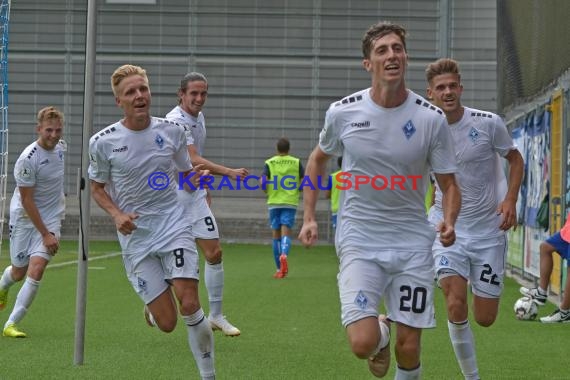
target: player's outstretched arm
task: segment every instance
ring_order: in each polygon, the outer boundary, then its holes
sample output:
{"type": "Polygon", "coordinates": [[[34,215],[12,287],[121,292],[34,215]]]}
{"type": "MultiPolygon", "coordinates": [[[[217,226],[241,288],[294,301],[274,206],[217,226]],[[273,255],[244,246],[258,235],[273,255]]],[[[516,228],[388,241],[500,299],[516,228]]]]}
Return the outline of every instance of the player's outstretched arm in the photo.
{"type": "MultiPolygon", "coordinates": [[[[189,192],[193,192],[199,189],[208,189],[209,179],[204,177],[211,177],[211,174],[209,170],[204,170],[204,164],[200,164],[193,166],[193,168],[187,171],[183,172],[184,181],[177,184],[182,187],[185,191],[189,192]]],[[[177,177],[177,181],[181,180],[177,177]]]]}
{"type": "MultiPolygon", "coordinates": [[[[299,239],[307,248],[318,241],[318,227],[315,215],[316,205],[319,194],[319,187],[305,186],[303,188],[303,198],[304,212],[303,223],[299,235],[299,239]]],[[[324,176],[326,164],[330,157],[317,146],[313,151],[309,157],[305,171],[305,175],[310,179],[310,183],[317,183],[318,179],[324,176]]]]}
{"type": "Polygon", "coordinates": [[[230,177],[234,181],[238,176],[243,178],[249,174],[248,170],[244,168],[234,169],[223,166],[212,162],[200,156],[196,148],[193,144],[188,145],[188,149],[191,159],[193,165],[203,165],[203,170],[209,170],[210,173],[216,175],[222,175],[230,177]]]}

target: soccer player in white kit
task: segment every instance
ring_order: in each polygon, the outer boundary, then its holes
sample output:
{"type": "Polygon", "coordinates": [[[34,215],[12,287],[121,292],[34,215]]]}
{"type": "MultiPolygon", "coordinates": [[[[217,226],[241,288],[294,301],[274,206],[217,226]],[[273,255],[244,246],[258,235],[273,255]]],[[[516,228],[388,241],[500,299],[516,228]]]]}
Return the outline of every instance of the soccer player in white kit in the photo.
{"type": "Polygon", "coordinates": [[[176,186],[168,175],[173,165],[182,173],[190,171],[192,167],[182,126],[164,119],[150,117],[151,92],[145,70],[138,66],[122,65],[112,74],[111,81],[116,103],[124,111],[124,118],[92,136],[90,140],[89,152],[90,158],[89,175],[93,197],[102,209],[112,216],[117,229],[127,276],[136,292],[146,305],[147,316],[161,331],[170,332],[176,327],[178,309],[187,328],[187,338],[202,379],[215,379],[213,333],[200,305],[198,290],[198,255],[187,216],[176,197],[176,186]],[[178,301],[177,305],[172,292],[178,301]]]}
{"type": "MultiPolygon", "coordinates": [[[[348,96],[329,107],[318,145],[310,155],[306,171],[313,184],[324,174],[327,160],[333,155],[343,156],[342,171],[351,175],[345,178],[339,207],[335,244],[340,263],[338,278],[342,322],[346,329],[351,350],[358,358],[367,359],[370,371],[377,377],[385,377],[390,365],[390,321],[395,322],[397,337],[395,347],[397,360],[396,379],[419,379],[421,374],[420,352],[421,330],[435,326],[433,298],[433,265],[431,249],[437,230],[427,222],[424,203],[430,170],[443,190],[445,217],[439,227],[442,245],[454,244],[454,223],[462,201],[454,175],[456,167],[449,129],[442,112],[406,87],[404,80],[407,66],[406,32],[403,27],[389,23],[380,23],[370,27],[362,40],[363,66],[371,74],[372,86],[348,96]],[[383,298],[389,315],[378,317],[378,307],[383,298]]],[[[315,209],[318,192],[304,187],[304,222],[299,237],[307,247],[318,239],[315,209]]]]}
{"type": "Polygon", "coordinates": [[[37,140],[25,148],[15,163],[14,174],[16,185],[10,204],[10,247],[11,265],[6,268],[0,278],[0,312],[6,306],[9,287],[26,277],[24,283],[18,293],[13,310],[3,328],[3,336],[20,338],[27,337],[16,325],[24,318],[36,295],[45,270],[52,257],[58,252],[61,224],[65,209],[63,182],[64,178],[64,161],[65,143],[61,140],[64,124],[64,114],[53,106],[40,109],[37,115],[37,140]]]}
{"type": "MultiPolygon", "coordinates": [[[[192,231],[197,243],[206,258],[204,278],[209,300],[209,314],[208,319],[213,329],[220,330],[227,336],[240,336],[240,330],[230,323],[222,312],[222,308],[224,281],[224,270],[222,260],[222,250],[219,239],[219,230],[214,216],[210,208],[210,193],[205,189],[199,189],[192,193],[181,191],[177,192],[179,200],[186,208],[191,220],[192,231]]],[[[227,176],[233,180],[239,177],[243,178],[249,174],[245,168],[233,169],[217,164],[203,158],[203,154],[206,138],[205,118],[201,111],[207,99],[208,93],[208,83],[206,78],[202,73],[192,72],[185,75],[182,79],[178,90],[179,104],[166,115],[167,119],[175,121],[185,126],[188,149],[193,164],[202,166],[212,174],[227,176]]]]}
{"type": "MultiPolygon", "coordinates": [[[[446,299],[449,335],[459,364],[465,379],[479,379],[473,335],[468,318],[467,287],[469,281],[473,295],[473,316],[479,325],[487,327],[493,324],[497,316],[500,296],[502,292],[507,248],[505,231],[516,225],[516,204],[523,174],[523,159],[513,142],[503,121],[496,114],[466,107],[461,104],[462,87],[459,67],[456,61],[445,57],[430,64],[425,71],[428,83],[427,93],[432,102],[443,110],[446,116],[452,136],[459,170],[456,175],[462,196],[462,207],[455,226],[457,240],[453,246],[445,247],[436,240],[433,246],[434,263],[437,279],[446,299]],[[509,163],[508,189],[504,186],[505,178],[498,156],[504,157],[509,163]]],[[[441,192],[436,187],[436,200],[430,211],[430,220],[436,224],[442,217],[442,205],[441,192]]]]}

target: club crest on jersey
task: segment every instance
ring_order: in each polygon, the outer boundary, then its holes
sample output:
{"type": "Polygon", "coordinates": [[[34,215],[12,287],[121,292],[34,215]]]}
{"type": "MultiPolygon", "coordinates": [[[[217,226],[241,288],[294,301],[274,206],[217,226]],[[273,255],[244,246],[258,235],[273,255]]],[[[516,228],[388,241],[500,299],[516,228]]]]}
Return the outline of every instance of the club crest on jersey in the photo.
{"type": "Polygon", "coordinates": [[[439,264],[441,266],[449,266],[449,259],[445,256],[441,256],[439,264]]]}
{"type": "Polygon", "coordinates": [[[160,149],[162,149],[164,145],[164,139],[158,134],[155,139],[155,143],[157,144],[160,149]]]}
{"type": "Polygon", "coordinates": [[[469,133],[469,137],[474,144],[478,139],[480,135],[478,130],[472,127],[469,133]]]}
{"type": "Polygon", "coordinates": [[[402,127],[405,137],[409,140],[416,131],[416,129],[411,120],[410,120],[402,127]]]}
{"type": "Polygon", "coordinates": [[[355,303],[357,304],[360,309],[364,310],[366,307],[368,303],[368,300],[364,293],[361,291],[359,291],[355,299],[355,303]]]}
{"type": "Polygon", "coordinates": [[[112,151],[113,153],[117,153],[124,152],[128,150],[128,146],[124,145],[126,146],[123,146],[118,148],[114,148],[112,151]]]}

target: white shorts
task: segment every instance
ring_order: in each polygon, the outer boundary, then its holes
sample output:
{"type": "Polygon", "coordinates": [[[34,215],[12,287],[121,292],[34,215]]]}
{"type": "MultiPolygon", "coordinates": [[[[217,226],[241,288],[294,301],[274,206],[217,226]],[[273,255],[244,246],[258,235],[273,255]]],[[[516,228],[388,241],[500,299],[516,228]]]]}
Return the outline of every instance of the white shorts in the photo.
{"type": "Polygon", "coordinates": [[[154,252],[147,254],[142,257],[138,254],[128,255],[123,255],[123,260],[127,276],[135,291],[146,305],[162,294],[169,287],[169,283],[172,279],[181,278],[199,279],[199,259],[195,243],[188,233],[181,229],[182,233],[174,241],[180,248],[165,252],[154,252]]]}
{"type": "Polygon", "coordinates": [[[207,199],[205,191],[201,190],[197,192],[185,194],[179,197],[179,200],[184,203],[189,218],[191,222],[193,236],[198,239],[219,239],[219,230],[214,216],[210,208],[207,203],[207,199]]]}
{"type": "Polygon", "coordinates": [[[378,315],[379,302],[384,298],[389,319],[416,328],[428,328],[435,327],[434,302],[434,285],[433,262],[430,252],[413,252],[382,251],[378,252],[347,252],[342,254],[338,282],[341,306],[341,319],[344,327],[363,318],[378,315]]]}
{"type": "MultiPolygon", "coordinates": [[[[42,237],[38,230],[33,226],[24,226],[18,224],[9,226],[11,264],[19,268],[26,267],[29,263],[30,257],[35,256],[39,256],[51,262],[52,256],[48,252],[47,248],[44,246],[42,237]]],[[[61,235],[60,230],[61,227],[59,223],[46,226],[49,231],[59,240],[61,235]]]]}
{"type": "Polygon", "coordinates": [[[459,275],[470,282],[473,293],[478,296],[486,298],[500,298],[504,284],[504,277],[507,248],[506,234],[490,238],[476,238],[458,237],[453,245],[449,247],[443,247],[438,238],[434,241],[433,250],[433,255],[438,282],[443,278],[454,275],[459,275]]]}
{"type": "Polygon", "coordinates": [[[219,239],[219,232],[216,220],[208,206],[209,215],[197,220],[194,220],[192,224],[192,235],[197,239],[204,239],[208,240],[215,239],[219,239]]]}

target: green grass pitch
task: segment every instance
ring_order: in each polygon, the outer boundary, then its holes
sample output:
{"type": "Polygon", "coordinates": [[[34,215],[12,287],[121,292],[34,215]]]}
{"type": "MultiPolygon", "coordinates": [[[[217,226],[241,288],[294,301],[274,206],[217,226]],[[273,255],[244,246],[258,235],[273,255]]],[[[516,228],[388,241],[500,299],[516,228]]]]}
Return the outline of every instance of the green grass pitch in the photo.
{"type": "MultiPolygon", "coordinates": [[[[241,337],[231,338],[215,332],[215,350],[217,379],[372,379],[365,361],[357,359],[350,351],[343,328],[340,323],[338,293],[336,284],[337,260],[332,246],[320,246],[309,249],[294,245],[291,252],[289,277],[282,280],[273,279],[274,268],[271,247],[262,245],[224,244],[225,289],[224,294],[224,313],[242,332],[241,337]]],[[[120,256],[116,256],[89,261],[84,365],[73,365],[77,268],[72,262],[77,259],[77,242],[63,242],[60,251],[48,268],[35,301],[20,326],[29,336],[25,339],[0,338],[0,379],[196,379],[198,374],[186,340],[186,333],[181,320],[174,333],[166,334],[146,326],[142,314],[142,304],[127,281],[120,256]]],[[[507,279],[498,320],[490,329],[473,325],[481,378],[489,379],[568,379],[566,346],[570,335],[570,325],[544,325],[538,322],[522,322],[515,319],[512,307],[518,296],[518,286],[513,280],[507,279]]],[[[443,300],[439,289],[436,293],[437,328],[423,331],[422,350],[423,379],[462,379],[449,342],[443,300]]],[[[112,242],[92,242],[90,248],[91,259],[119,251],[118,243],[112,242]]],[[[20,285],[11,288],[8,306],[0,315],[0,325],[5,323],[20,285]]],[[[9,263],[7,248],[0,257],[0,271],[9,263]]],[[[556,307],[551,304],[539,309],[539,315],[546,315],[556,307]]],[[[207,313],[207,296],[201,283],[201,301],[207,313]]],[[[386,379],[394,378],[394,361],[386,379]]]]}

